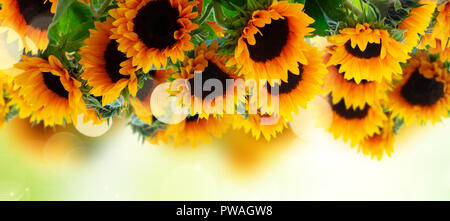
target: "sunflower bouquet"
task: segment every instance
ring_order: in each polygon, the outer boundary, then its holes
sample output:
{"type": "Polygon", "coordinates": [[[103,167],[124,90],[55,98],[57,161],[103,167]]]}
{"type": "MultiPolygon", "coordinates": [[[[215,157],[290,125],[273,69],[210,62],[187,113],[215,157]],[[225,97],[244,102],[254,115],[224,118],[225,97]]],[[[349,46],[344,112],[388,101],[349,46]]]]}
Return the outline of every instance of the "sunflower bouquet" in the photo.
{"type": "Polygon", "coordinates": [[[379,159],[392,153],[395,135],[403,125],[436,123],[449,116],[450,104],[450,2],[438,0],[220,0],[0,0],[0,26],[18,34],[23,44],[21,61],[14,65],[14,74],[8,74],[12,69],[4,70],[0,77],[3,93],[0,99],[0,125],[16,116],[49,127],[87,122],[98,124],[121,117],[127,119],[131,128],[147,142],[194,146],[222,136],[228,129],[242,130],[255,138],[269,141],[284,133],[300,108],[306,109],[315,97],[324,97],[332,114],[331,122],[318,122],[335,137],[358,147],[361,152],[379,159]],[[186,110],[184,117],[176,121],[169,115],[169,120],[160,118],[172,104],[186,110]],[[157,99],[175,100],[169,105],[161,103],[153,105],[157,99]]]}

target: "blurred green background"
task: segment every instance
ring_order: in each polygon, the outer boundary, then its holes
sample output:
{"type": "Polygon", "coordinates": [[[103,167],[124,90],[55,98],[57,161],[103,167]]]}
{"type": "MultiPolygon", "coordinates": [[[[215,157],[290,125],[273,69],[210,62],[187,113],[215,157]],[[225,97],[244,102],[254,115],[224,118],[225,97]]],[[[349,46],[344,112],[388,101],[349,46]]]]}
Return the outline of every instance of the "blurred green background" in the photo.
{"type": "Polygon", "coordinates": [[[244,151],[234,144],[226,141],[240,133],[232,133],[207,145],[202,145],[196,148],[186,147],[154,146],[140,141],[122,121],[116,121],[106,134],[99,138],[88,138],[72,128],[62,129],[31,129],[25,121],[15,120],[0,131],[0,200],[7,200],[450,200],[450,122],[447,118],[442,124],[423,127],[415,126],[403,128],[397,138],[394,155],[390,158],[386,157],[380,162],[364,156],[339,141],[334,141],[331,135],[315,127],[309,111],[302,111],[292,124],[292,129],[296,136],[289,145],[276,141],[271,143],[270,147],[255,143],[255,147],[244,151]]]}

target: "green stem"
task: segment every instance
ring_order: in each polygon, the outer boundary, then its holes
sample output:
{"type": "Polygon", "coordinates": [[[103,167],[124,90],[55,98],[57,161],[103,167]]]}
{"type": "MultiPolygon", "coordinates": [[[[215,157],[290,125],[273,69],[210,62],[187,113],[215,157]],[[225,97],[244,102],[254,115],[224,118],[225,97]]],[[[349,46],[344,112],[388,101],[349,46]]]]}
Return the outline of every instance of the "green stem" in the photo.
{"type": "Polygon", "coordinates": [[[214,5],[211,2],[207,7],[205,13],[200,19],[198,22],[199,25],[203,23],[209,16],[212,10],[214,5]]]}
{"type": "Polygon", "coordinates": [[[93,2],[94,1],[90,0],[89,3],[90,10],[93,15],[96,15],[96,12],[94,8],[93,2]]]}
{"type": "Polygon", "coordinates": [[[213,5],[216,19],[219,24],[223,26],[226,26],[226,18],[222,9],[221,4],[217,1],[213,1],[213,5]]]}
{"type": "Polygon", "coordinates": [[[365,5],[363,1],[364,0],[359,0],[362,11],[362,15],[365,22],[367,19],[365,5]]]}
{"type": "Polygon", "coordinates": [[[351,9],[356,15],[360,16],[362,15],[362,11],[357,7],[349,0],[344,0],[344,2],[343,3],[345,7],[351,9]]]}
{"type": "Polygon", "coordinates": [[[97,11],[95,16],[98,17],[100,17],[102,14],[103,16],[103,14],[109,5],[111,4],[112,0],[105,0],[102,5],[101,8],[97,11]]]}

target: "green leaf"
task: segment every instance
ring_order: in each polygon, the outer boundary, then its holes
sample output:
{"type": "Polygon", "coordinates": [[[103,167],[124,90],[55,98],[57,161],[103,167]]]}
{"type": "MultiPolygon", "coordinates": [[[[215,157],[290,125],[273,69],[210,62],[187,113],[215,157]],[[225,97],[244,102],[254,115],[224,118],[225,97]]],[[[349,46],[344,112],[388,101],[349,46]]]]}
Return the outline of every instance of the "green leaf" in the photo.
{"type": "Polygon", "coordinates": [[[235,11],[236,10],[234,6],[231,4],[234,4],[236,6],[242,7],[248,2],[245,0],[218,0],[222,6],[228,10],[233,11],[235,11]]]}
{"type": "Polygon", "coordinates": [[[83,41],[89,36],[89,29],[94,28],[94,23],[93,16],[89,8],[86,4],[73,0],[58,0],[57,12],[54,19],[53,23],[49,27],[48,37],[51,45],[55,45],[59,48],[65,51],[69,52],[78,51],[79,49],[84,43],[83,41]]]}
{"type": "Polygon", "coordinates": [[[396,118],[398,117],[394,118],[394,126],[393,131],[394,129],[394,134],[396,134],[397,135],[399,131],[404,125],[404,119],[402,118],[396,118]]]}
{"type": "Polygon", "coordinates": [[[394,5],[394,7],[395,11],[396,11],[402,8],[402,2],[401,4],[400,0],[395,0],[394,5]]]}
{"type": "MultiPolygon", "coordinates": [[[[341,8],[342,0],[309,0],[305,2],[305,7],[304,11],[311,17],[316,21],[310,26],[316,29],[314,33],[321,36],[326,36],[330,34],[330,25],[336,23],[336,21],[342,20],[345,15],[344,11],[341,8]]],[[[294,2],[301,3],[301,0],[297,0],[294,2]]]]}
{"type": "Polygon", "coordinates": [[[59,0],[57,4],[57,6],[54,18],[53,19],[53,23],[57,22],[71,4],[77,0],[59,0]]]}
{"type": "Polygon", "coordinates": [[[404,36],[405,30],[394,29],[390,29],[392,30],[389,30],[390,36],[395,39],[395,40],[399,42],[403,42],[404,40],[404,36]]]}

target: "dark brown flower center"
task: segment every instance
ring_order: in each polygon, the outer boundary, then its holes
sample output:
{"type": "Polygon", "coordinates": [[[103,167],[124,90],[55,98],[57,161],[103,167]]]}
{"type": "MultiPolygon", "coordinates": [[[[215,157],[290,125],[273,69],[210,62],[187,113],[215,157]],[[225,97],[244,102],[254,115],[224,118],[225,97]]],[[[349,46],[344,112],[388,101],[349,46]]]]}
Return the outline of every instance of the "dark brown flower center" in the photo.
{"type": "Polygon", "coordinates": [[[363,51],[362,52],[358,45],[354,48],[351,46],[351,40],[350,40],[346,42],[345,47],[347,52],[356,57],[361,58],[367,59],[380,56],[381,52],[381,42],[380,44],[374,43],[368,43],[366,49],[363,51]]]}
{"type": "Polygon", "coordinates": [[[280,56],[281,53],[286,45],[288,41],[289,33],[289,27],[288,18],[283,18],[285,19],[273,20],[271,24],[268,24],[258,30],[263,34],[255,33],[256,45],[250,45],[247,43],[251,59],[256,62],[265,62],[273,59],[280,56]]]}
{"type": "MultiPolygon", "coordinates": [[[[371,83],[372,82],[364,79],[358,84],[366,85],[365,84],[371,83]]],[[[339,74],[345,75],[345,72],[339,72],[339,70],[341,66],[340,64],[335,66],[339,74]]],[[[347,82],[351,82],[352,83],[357,84],[355,80],[353,79],[349,80],[345,79],[347,82]]]]}
{"type": "Polygon", "coordinates": [[[297,63],[299,64],[298,69],[299,67],[299,75],[296,75],[289,71],[288,72],[288,82],[287,82],[282,81],[280,86],[277,82],[274,87],[270,87],[267,82],[266,84],[266,87],[268,92],[273,95],[284,94],[288,94],[289,93],[296,88],[301,81],[302,80],[303,66],[301,63],[297,63]],[[276,93],[272,94],[272,91],[275,89],[273,88],[277,85],[279,86],[279,92],[278,94],[276,93]]]}
{"type": "Polygon", "coordinates": [[[211,94],[214,92],[215,93],[212,99],[222,96],[227,93],[228,87],[232,86],[231,85],[227,85],[226,81],[228,80],[226,79],[231,79],[229,75],[220,68],[213,62],[212,61],[208,61],[208,67],[202,72],[201,77],[202,75],[202,80],[201,85],[199,85],[195,84],[195,78],[193,78],[189,79],[191,95],[193,95],[204,100],[211,94]],[[213,88],[211,92],[204,92],[203,87],[207,81],[213,79],[215,79],[219,81],[222,85],[222,91],[213,91],[218,89],[217,88],[213,88]],[[202,92],[202,95],[194,93],[196,88],[197,88],[197,90],[202,92]]]}
{"type": "MultiPolygon", "coordinates": [[[[139,100],[144,101],[147,99],[150,94],[150,93],[154,86],[154,80],[150,78],[149,78],[145,80],[144,79],[144,83],[142,88],[138,90],[136,96],[139,100]]],[[[150,75],[153,77],[154,75],[153,73],[156,71],[151,71],[150,75]]]]}
{"type": "MultiPolygon", "coordinates": [[[[20,12],[28,25],[41,30],[47,30],[49,25],[51,24],[53,19],[53,15],[51,12],[51,5],[53,4],[48,1],[45,2],[40,0],[17,0],[18,7],[20,12]]],[[[15,19],[14,17],[10,19],[15,19]]]]}
{"type": "Polygon", "coordinates": [[[118,50],[118,44],[116,41],[112,40],[108,43],[108,45],[105,51],[104,50],[105,68],[106,72],[112,81],[115,83],[122,79],[130,77],[125,75],[120,74],[119,69],[120,71],[121,67],[120,64],[126,60],[128,60],[127,59],[126,55],[119,51],[118,50]]]}
{"type": "Polygon", "coordinates": [[[349,120],[356,119],[363,119],[367,116],[370,109],[370,106],[366,104],[364,108],[365,109],[360,109],[359,107],[355,109],[352,108],[348,109],[346,107],[344,99],[343,99],[337,104],[333,105],[332,102],[332,95],[329,96],[329,101],[332,106],[333,111],[342,117],[349,120]]]}
{"type": "Polygon", "coordinates": [[[178,23],[179,15],[178,9],[172,7],[168,0],[157,0],[148,2],[144,7],[140,9],[137,15],[134,19],[134,23],[135,25],[134,30],[135,32],[148,48],[153,48],[161,50],[172,47],[177,41],[174,37],[174,33],[178,30],[181,29],[181,25],[178,23]]]}
{"type": "Polygon", "coordinates": [[[43,80],[47,88],[59,96],[63,98],[64,98],[68,99],[69,94],[67,90],[65,89],[60,80],[60,77],[52,74],[53,73],[48,72],[44,72],[42,73],[43,77],[43,80]]]}
{"type": "Polygon", "coordinates": [[[198,114],[193,116],[188,116],[185,121],[188,123],[191,122],[198,122],[199,120],[200,119],[198,114]]]}
{"type": "Polygon", "coordinates": [[[434,78],[429,79],[425,77],[420,73],[418,69],[411,75],[411,76],[401,90],[401,94],[409,104],[413,105],[424,106],[432,106],[441,99],[444,95],[444,83],[438,81],[434,78]]]}

